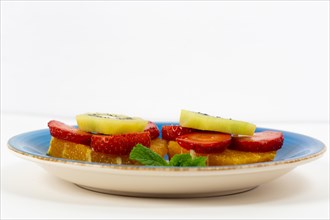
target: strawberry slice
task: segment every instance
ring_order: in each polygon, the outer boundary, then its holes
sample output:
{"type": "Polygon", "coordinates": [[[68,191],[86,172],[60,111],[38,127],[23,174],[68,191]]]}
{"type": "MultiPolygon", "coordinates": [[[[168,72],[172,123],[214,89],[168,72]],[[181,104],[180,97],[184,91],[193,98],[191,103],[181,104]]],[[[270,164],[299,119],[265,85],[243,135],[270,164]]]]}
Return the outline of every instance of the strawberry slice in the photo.
{"type": "Polygon", "coordinates": [[[269,131],[265,131],[261,132],[257,132],[252,136],[244,136],[234,137],[232,138],[232,142],[230,146],[231,149],[243,151],[258,152],[276,151],[282,147],[284,141],[284,137],[282,133],[281,132],[269,131]]]}
{"type": "Polygon", "coordinates": [[[132,133],[113,135],[93,135],[91,139],[91,147],[95,152],[99,152],[107,154],[120,155],[128,155],[134,146],[139,143],[147,147],[151,146],[150,145],[150,133],[148,132],[141,132],[137,133],[132,133]]]}
{"type": "Polygon", "coordinates": [[[160,132],[156,124],[150,121],[149,121],[145,129],[144,128],[145,133],[146,131],[150,133],[150,138],[153,139],[157,138],[159,136],[160,132]]]}
{"type": "Polygon", "coordinates": [[[193,149],[195,152],[200,153],[206,154],[211,153],[219,153],[223,151],[230,145],[231,141],[231,135],[217,132],[195,132],[188,134],[182,135],[176,138],[176,140],[180,146],[188,150],[193,149]]]}
{"type": "Polygon", "coordinates": [[[48,122],[48,128],[49,126],[51,136],[52,136],[59,139],[68,141],[73,142],[79,144],[88,145],[89,147],[91,140],[91,138],[92,134],[80,130],[76,128],[55,120],[53,120],[48,122]]]}
{"type": "Polygon", "coordinates": [[[193,132],[196,131],[195,129],[183,127],[179,125],[164,125],[166,126],[162,126],[162,139],[169,140],[174,140],[181,135],[188,134],[193,132]]]}

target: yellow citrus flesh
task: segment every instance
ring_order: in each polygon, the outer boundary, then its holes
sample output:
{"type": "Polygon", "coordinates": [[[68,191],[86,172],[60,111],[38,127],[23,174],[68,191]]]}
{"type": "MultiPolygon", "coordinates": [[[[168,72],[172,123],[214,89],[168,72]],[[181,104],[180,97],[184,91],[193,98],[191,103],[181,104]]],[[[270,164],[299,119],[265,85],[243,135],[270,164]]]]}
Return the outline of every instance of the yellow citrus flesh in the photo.
{"type": "Polygon", "coordinates": [[[71,142],[59,139],[52,137],[51,143],[50,146],[48,153],[51,156],[57,157],[74,160],[89,161],[91,161],[91,151],[92,151],[90,147],[86,145],[78,144],[71,142]]]}
{"type": "MultiPolygon", "coordinates": [[[[76,160],[93,162],[115,164],[139,164],[138,162],[130,160],[128,155],[116,155],[106,154],[98,152],[93,151],[89,146],[75,143],[67,141],[52,137],[50,144],[49,150],[48,151],[48,155],[55,157],[76,160]]],[[[163,157],[167,154],[167,141],[158,138],[151,141],[150,149],[156,153],[163,157]]]]}
{"type": "MultiPolygon", "coordinates": [[[[274,160],[274,159],[276,155],[276,151],[264,152],[247,152],[227,149],[221,153],[217,154],[200,154],[196,153],[196,156],[205,156],[208,158],[207,161],[207,165],[210,166],[234,165],[254,163],[270,161],[274,160]]],[[[168,145],[169,157],[170,158],[171,158],[176,154],[180,154],[189,153],[190,151],[183,148],[175,141],[170,141],[168,145]]]]}
{"type": "Polygon", "coordinates": [[[105,163],[114,164],[135,164],[134,162],[130,160],[128,155],[120,155],[122,156],[116,155],[106,154],[98,152],[92,151],[91,155],[92,161],[93,162],[105,163]]]}
{"type": "Polygon", "coordinates": [[[150,149],[162,157],[164,157],[168,152],[167,141],[159,138],[157,138],[152,140],[151,139],[150,148],[150,149]]]}
{"type": "Polygon", "coordinates": [[[50,146],[48,150],[47,154],[51,156],[61,158],[63,157],[63,153],[65,146],[66,145],[62,143],[61,140],[56,138],[52,137],[50,142],[50,146]]]}

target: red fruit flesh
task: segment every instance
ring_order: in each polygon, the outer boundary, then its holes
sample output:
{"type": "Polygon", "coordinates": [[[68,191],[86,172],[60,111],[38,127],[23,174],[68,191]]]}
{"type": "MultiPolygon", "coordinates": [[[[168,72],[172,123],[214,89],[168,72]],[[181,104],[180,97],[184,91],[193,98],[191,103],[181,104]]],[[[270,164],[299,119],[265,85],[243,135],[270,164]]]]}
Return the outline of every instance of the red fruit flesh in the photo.
{"type": "Polygon", "coordinates": [[[87,132],[82,131],[76,128],[55,120],[53,120],[48,122],[48,128],[49,126],[51,136],[52,136],[59,139],[68,141],[73,142],[79,144],[90,145],[91,141],[91,138],[92,134],[87,132]]]}
{"type": "Polygon", "coordinates": [[[169,125],[171,126],[166,125],[164,126],[162,126],[162,139],[169,140],[173,140],[175,141],[178,136],[182,135],[191,133],[195,131],[195,129],[183,127],[178,125],[169,125]]]}
{"type": "Polygon", "coordinates": [[[248,136],[234,137],[232,138],[232,142],[230,146],[231,149],[243,151],[258,152],[276,151],[282,147],[284,141],[284,137],[282,133],[281,132],[269,131],[265,131],[261,132],[257,132],[252,136],[248,136]]]}
{"type": "Polygon", "coordinates": [[[198,153],[208,154],[211,153],[219,153],[223,151],[230,145],[231,141],[231,135],[229,134],[220,133],[216,132],[195,132],[188,134],[182,135],[176,138],[176,140],[180,146],[188,150],[192,149],[193,150],[198,153]]]}
{"type": "Polygon", "coordinates": [[[150,134],[150,138],[153,139],[157,138],[159,136],[160,132],[156,124],[150,121],[149,121],[145,129],[144,130],[145,132],[149,132],[150,134]]]}
{"type": "Polygon", "coordinates": [[[99,152],[107,154],[120,155],[128,155],[131,151],[134,146],[139,143],[147,147],[151,146],[150,145],[150,133],[148,132],[141,132],[139,133],[131,133],[116,135],[93,135],[91,139],[91,147],[95,152],[99,152]]]}

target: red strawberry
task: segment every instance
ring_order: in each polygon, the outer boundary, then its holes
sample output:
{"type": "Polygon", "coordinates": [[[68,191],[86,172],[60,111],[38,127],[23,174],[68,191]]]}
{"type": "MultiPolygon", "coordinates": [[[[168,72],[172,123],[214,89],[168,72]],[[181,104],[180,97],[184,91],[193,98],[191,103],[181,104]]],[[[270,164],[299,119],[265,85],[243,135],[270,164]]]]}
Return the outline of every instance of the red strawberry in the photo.
{"type": "Polygon", "coordinates": [[[149,121],[145,129],[144,128],[145,133],[146,131],[150,133],[150,138],[153,139],[157,138],[159,136],[160,132],[156,124],[150,121],[149,121]]]}
{"type": "Polygon", "coordinates": [[[176,138],[176,140],[180,146],[188,150],[193,149],[195,152],[200,153],[206,154],[213,153],[219,153],[223,151],[230,145],[231,139],[231,135],[217,132],[195,132],[188,134],[182,135],[176,138]]]}
{"type": "Polygon", "coordinates": [[[91,139],[91,146],[94,151],[108,154],[119,155],[128,155],[131,151],[134,146],[139,143],[147,147],[151,146],[150,145],[150,133],[148,132],[142,132],[138,133],[132,133],[113,135],[93,135],[91,139]]]}
{"type": "Polygon", "coordinates": [[[234,137],[232,138],[232,142],[230,146],[231,149],[243,151],[260,152],[275,151],[281,148],[283,144],[284,140],[284,136],[281,132],[269,131],[265,131],[261,132],[257,132],[252,136],[244,136],[234,137]]]}
{"type": "Polygon", "coordinates": [[[162,139],[169,140],[174,140],[181,135],[192,133],[193,131],[197,131],[195,129],[183,127],[179,125],[169,125],[171,126],[164,125],[166,126],[162,126],[162,139]]]}
{"type": "Polygon", "coordinates": [[[68,141],[80,144],[89,145],[90,145],[91,139],[92,134],[80,130],[76,128],[55,120],[53,120],[48,123],[48,126],[50,130],[50,134],[54,137],[59,139],[68,141]]]}

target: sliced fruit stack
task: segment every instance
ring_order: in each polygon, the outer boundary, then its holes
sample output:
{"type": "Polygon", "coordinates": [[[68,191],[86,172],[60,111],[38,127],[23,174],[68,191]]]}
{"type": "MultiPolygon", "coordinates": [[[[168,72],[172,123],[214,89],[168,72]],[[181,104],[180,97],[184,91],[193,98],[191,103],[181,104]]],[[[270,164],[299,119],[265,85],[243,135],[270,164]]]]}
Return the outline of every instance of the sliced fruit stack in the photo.
{"type": "Polygon", "coordinates": [[[153,122],[149,122],[140,118],[130,117],[122,115],[112,114],[89,113],[76,116],[78,128],[76,128],[54,120],[49,122],[48,125],[52,137],[48,154],[51,156],[75,160],[117,164],[134,164],[137,162],[129,160],[129,154],[135,145],[141,144],[149,148],[163,157],[167,154],[167,141],[158,138],[160,132],[157,127],[153,122]]]}
{"type": "Polygon", "coordinates": [[[220,118],[197,112],[182,110],[180,117],[180,125],[162,126],[162,138],[169,141],[168,148],[170,158],[177,154],[190,153],[199,156],[206,156],[208,166],[219,165],[224,165],[243,164],[270,161],[274,159],[276,155],[276,151],[282,147],[284,139],[282,132],[271,131],[255,132],[256,125],[246,122],[229,119],[220,118]]]}
{"type": "Polygon", "coordinates": [[[163,158],[166,154],[170,159],[179,154],[190,154],[192,158],[198,156],[206,157],[208,166],[232,165],[262,162],[274,160],[277,151],[282,147],[284,139],[282,132],[270,131],[255,132],[256,128],[254,124],[246,122],[207,115],[202,113],[183,110],[181,112],[179,125],[169,125],[161,127],[162,133],[162,138],[159,138],[160,132],[155,123],[138,118],[115,114],[89,113],[75,116],[79,128],[70,126],[58,121],[50,121],[48,124],[50,131],[52,137],[48,154],[51,156],[75,160],[116,164],[140,164],[135,160],[131,160],[129,156],[132,150],[136,145],[141,144],[149,148],[163,158]]]}

